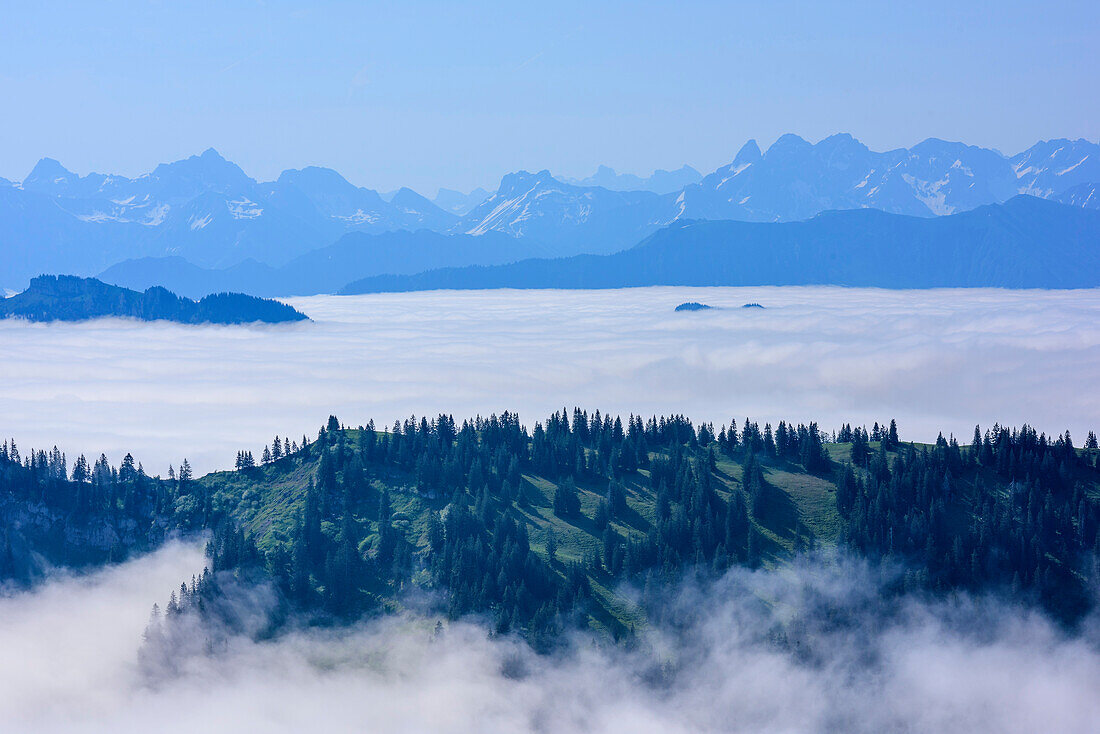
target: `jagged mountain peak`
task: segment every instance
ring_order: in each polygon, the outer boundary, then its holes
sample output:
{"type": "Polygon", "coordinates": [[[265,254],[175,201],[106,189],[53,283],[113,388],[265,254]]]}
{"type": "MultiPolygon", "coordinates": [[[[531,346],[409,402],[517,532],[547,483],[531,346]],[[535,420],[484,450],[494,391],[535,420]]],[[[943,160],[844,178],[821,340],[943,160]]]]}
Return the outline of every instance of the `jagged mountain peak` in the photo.
{"type": "Polygon", "coordinates": [[[228,169],[242,170],[236,164],[229,161],[225,158],[213,147],[209,147],[200,153],[191,155],[186,158],[171,162],[158,165],[154,172],[159,169],[168,169],[184,165],[194,168],[201,168],[209,170],[228,169]]]}
{"type": "Polygon", "coordinates": [[[425,197],[408,187],[400,187],[389,200],[391,204],[404,208],[415,208],[419,210],[430,209],[437,209],[438,207],[425,197]]]}
{"type": "Polygon", "coordinates": [[[791,133],[787,133],[780,136],[768,149],[765,155],[786,154],[800,152],[814,147],[810,143],[798,135],[791,133]]]}
{"type": "Polygon", "coordinates": [[[1082,138],[1075,139],[1060,138],[1041,141],[1010,159],[1013,170],[1018,178],[1020,191],[1080,204],[1094,208],[1099,204],[1089,190],[1094,191],[1100,180],[1100,145],[1082,138]]]}
{"type": "Polygon", "coordinates": [[[818,212],[833,209],[873,208],[896,213],[923,216],[941,215],[1007,199],[1019,191],[1009,161],[995,151],[931,138],[911,148],[879,152],[873,151],[849,133],[836,133],[813,144],[794,134],[781,135],[760,158],[754,145],[747,144],[734,163],[722,167],[685,192],[678,218],[739,219],[754,221],[790,221],[814,216],[818,212]]]}
{"type": "Polygon", "coordinates": [[[79,178],[78,176],[64,167],[58,160],[48,157],[43,157],[35,165],[25,178],[23,182],[24,189],[33,190],[40,187],[51,187],[56,184],[67,183],[79,178]]]}
{"type": "Polygon", "coordinates": [[[159,181],[166,190],[166,194],[172,196],[192,196],[204,190],[212,190],[221,193],[236,193],[246,190],[256,184],[255,180],[250,177],[236,164],[223,158],[215,149],[209,148],[199,155],[193,155],[185,159],[158,165],[153,172],[153,177],[159,181]]]}
{"type": "Polygon", "coordinates": [[[1080,151],[1091,153],[1100,149],[1100,143],[1090,141],[1084,138],[1071,139],[1067,138],[1055,138],[1047,140],[1041,140],[1029,148],[1013,156],[1013,160],[1026,157],[1033,158],[1040,156],[1054,157],[1063,152],[1080,151]]]}
{"type": "Polygon", "coordinates": [[[794,134],[782,135],[764,154],[755,140],[745,142],[733,162],[700,179],[688,166],[642,178],[601,164],[593,177],[580,181],[558,179],[548,170],[520,170],[503,176],[495,194],[482,191],[467,195],[441,190],[434,203],[410,189],[396,190],[388,203],[374,190],[355,186],[333,169],[314,166],[284,171],[275,182],[258,183],[212,147],[134,179],[94,173],[79,177],[50,157],[39,161],[20,187],[0,186],[0,204],[19,214],[0,219],[0,253],[10,265],[6,285],[21,285],[23,278],[56,269],[91,274],[127,257],[178,254],[203,267],[227,267],[250,257],[277,266],[308,250],[325,246],[346,233],[428,229],[440,232],[482,234],[494,232],[531,239],[556,254],[605,251],[630,246],[655,229],[678,219],[732,219],[758,222],[805,220],[825,210],[868,209],[926,217],[964,211],[1026,193],[1089,208],[1100,208],[1100,145],[1084,139],[1057,138],[1041,142],[1008,160],[991,149],[931,138],[909,148],[876,153],[848,133],[837,133],[812,144],[794,134]]]}
{"type": "Polygon", "coordinates": [[[445,228],[457,221],[458,217],[453,213],[444,210],[417,192],[407,187],[402,187],[395,193],[390,202],[391,206],[416,222],[415,224],[430,229],[437,230],[445,228]]]}
{"type": "Polygon", "coordinates": [[[515,192],[520,189],[528,190],[536,186],[552,183],[562,184],[550,174],[550,170],[544,169],[533,173],[526,170],[522,170],[507,174],[503,176],[497,194],[515,192]]]}
{"type": "Polygon", "coordinates": [[[834,152],[843,151],[843,152],[860,154],[869,152],[868,147],[849,133],[836,133],[825,138],[818,142],[814,147],[823,150],[834,152]]]}
{"type": "Polygon", "coordinates": [[[1004,159],[1003,155],[998,151],[957,141],[950,141],[933,137],[929,137],[909,149],[909,154],[931,159],[937,156],[952,156],[956,157],[965,156],[989,160],[1004,159]]]}
{"type": "Polygon", "coordinates": [[[733,162],[734,168],[742,165],[755,163],[762,158],[762,152],[756,140],[750,138],[739,150],[733,162]]]}
{"type": "Polygon", "coordinates": [[[660,194],[666,194],[676,192],[702,179],[702,175],[691,166],[683,165],[675,170],[657,169],[648,177],[627,173],[618,173],[614,168],[602,163],[593,175],[579,180],[570,178],[562,179],[567,184],[584,187],[600,187],[614,191],[649,191],[660,194]]]}
{"type": "Polygon", "coordinates": [[[313,188],[320,187],[338,189],[353,189],[357,188],[336,171],[330,168],[318,166],[307,166],[301,169],[288,169],[283,171],[277,179],[278,184],[288,184],[306,188],[313,188]]]}
{"type": "Polygon", "coordinates": [[[225,163],[229,162],[213,147],[209,147],[198,154],[189,156],[186,160],[192,160],[197,159],[205,162],[209,164],[225,163]]]}

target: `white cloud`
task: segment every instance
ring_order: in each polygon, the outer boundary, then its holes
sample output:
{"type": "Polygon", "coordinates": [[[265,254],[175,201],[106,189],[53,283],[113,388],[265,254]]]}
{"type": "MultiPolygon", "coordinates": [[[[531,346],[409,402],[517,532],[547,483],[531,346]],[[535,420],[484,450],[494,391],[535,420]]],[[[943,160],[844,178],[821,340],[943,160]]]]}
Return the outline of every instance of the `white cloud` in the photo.
{"type": "Polygon", "coordinates": [[[526,291],[442,292],[292,299],[315,323],[267,328],[198,327],[118,321],[41,325],[1,321],[0,428],[26,448],[58,445],[69,454],[106,452],[115,463],[127,449],[152,472],[162,473],[186,455],[199,472],[229,467],[238,448],[259,449],[275,435],[312,436],[330,412],[352,425],[444,411],[462,417],[517,409],[529,426],[560,406],[649,414],[674,412],[718,423],[731,418],[818,420],[822,426],[897,418],[904,438],[931,440],[940,429],[968,440],[975,424],[1030,422],[1048,433],[1069,428],[1079,443],[1099,413],[1100,291],[890,290],[827,288],[648,288],[605,291],[526,291]],[[673,314],[677,304],[692,299],[728,309],[673,314]],[[738,308],[756,300],[765,310],[738,308]]]}
{"type": "Polygon", "coordinates": [[[675,596],[687,622],[674,630],[652,631],[635,650],[595,644],[583,635],[561,654],[539,657],[517,639],[490,639],[473,624],[452,624],[440,640],[430,640],[434,618],[386,618],[343,629],[296,632],[264,643],[237,639],[211,656],[179,657],[179,675],[150,682],[135,663],[151,599],[161,598],[202,561],[195,547],[175,545],[143,559],[81,579],[62,579],[0,602],[0,717],[5,732],[191,732],[195,731],[440,732],[858,732],[1091,732],[1100,713],[1100,655],[1095,625],[1075,637],[1066,636],[1039,617],[989,598],[932,602],[911,598],[884,602],[878,577],[856,561],[804,562],[780,572],[734,570],[712,588],[681,588],[675,596]]]}
{"type": "Polygon", "coordinates": [[[153,603],[204,567],[201,546],[171,543],[157,553],[86,576],[61,574],[32,592],[0,597],[0,721],[8,732],[18,720],[28,726],[37,716],[48,715],[75,721],[104,707],[117,706],[120,693],[131,688],[137,674],[137,649],[153,603]]]}
{"type": "MultiPolygon", "coordinates": [[[[128,449],[153,472],[187,455],[200,471],[228,465],[238,447],[258,448],[274,434],[312,433],[332,411],[351,424],[443,410],[460,417],[517,408],[529,423],[564,405],[643,413],[681,412],[700,420],[814,418],[829,428],[844,420],[899,419],[904,436],[929,440],[940,429],[968,437],[974,422],[1032,423],[1046,431],[1070,428],[1079,441],[1100,408],[1100,292],[947,290],[906,292],[827,288],[655,289],[592,292],[507,291],[294,299],[316,322],[273,328],[188,327],[120,321],[43,325],[0,321],[0,426],[25,448],[59,445],[70,453],[106,451],[115,462],[128,449]],[[692,299],[729,309],[676,315],[673,306],[692,299]],[[736,308],[754,300],[765,310],[736,308]]],[[[655,632],[647,639],[674,674],[669,688],[651,685],[652,657],[581,640],[559,657],[537,657],[515,640],[490,640],[474,625],[454,624],[441,642],[428,642],[434,618],[378,620],[345,630],[302,632],[260,644],[237,639],[221,655],[184,659],[180,676],[152,685],[137,662],[149,608],[204,564],[198,547],[176,544],[150,556],[84,577],[62,576],[33,591],[0,598],[0,722],[11,732],[246,731],[572,732],[857,731],[974,732],[1091,731],[1100,716],[1100,642],[1096,619],[1070,638],[1033,614],[989,599],[883,604],[873,577],[859,565],[804,565],[780,573],[735,571],[704,596],[684,588],[680,602],[694,613],[693,622],[676,634],[655,632]],[[770,643],[779,625],[804,632],[785,650],[770,643]]]]}

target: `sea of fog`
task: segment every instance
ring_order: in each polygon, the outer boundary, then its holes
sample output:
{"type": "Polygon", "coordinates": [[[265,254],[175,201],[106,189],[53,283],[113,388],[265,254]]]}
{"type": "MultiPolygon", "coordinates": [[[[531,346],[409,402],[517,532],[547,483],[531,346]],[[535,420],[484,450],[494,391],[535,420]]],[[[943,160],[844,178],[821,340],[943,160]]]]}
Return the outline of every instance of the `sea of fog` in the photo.
{"type": "Polygon", "coordinates": [[[106,453],[113,464],[128,450],[153,474],[187,457],[198,472],[231,467],[238,448],[258,452],[275,436],[312,436],[331,412],[350,425],[446,412],[458,418],[512,409],[529,425],[562,407],[641,414],[683,413],[696,420],[816,421],[831,431],[842,423],[898,420],[903,439],[933,440],[941,429],[968,442],[976,423],[1031,424],[1050,433],[1070,429],[1079,445],[1088,429],[1100,426],[1100,291],[923,290],[907,291],[821,287],[745,288],[661,288],[591,291],[524,291],[438,292],[288,299],[314,320],[308,323],[262,327],[192,326],[119,320],[45,324],[0,320],[0,435],[14,438],[22,449],[58,446],[69,455],[106,453]],[[677,314],[674,306],[689,300],[721,308],[677,314]],[[751,301],[765,308],[740,308],[751,301]]]}
{"type": "MultiPolygon", "coordinates": [[[[127,449],[155,473],[187,456],[199,471],[229,466],[238,447],[258,451],[275,434],[312,435],[331,411],[350,424],[446,411],[459,416],[517,409],[529,424],[562,405],[647,414],[680,412],[698,419],[818,420],[829,429],[842,422],[898,419],[903,438],[932,439],[940,429],[968,438],[975,422],[1033,423],[1045,431],[1071,430],[1079,442],[1100,414],[1100,292],[952,290],[906,292],[835,288],[651,289],[611,291],[448,292],[292,299],[314,322],[272,327],[199,327],[117,320],[45,325],[0,320],[0,430],[27,448],[58,445],[70,454],[105,452],[115,463],[127,449]],[[694,300],[722,308],[675,314],[677,303],[694,300]]],[[[59,572],[31,591],[0,590],[0,730],[15,732],[221,731],[598,732],[1092,732],[1100,715],[1100,618],[1090,617],[1071,635],[1033,611],[995,597],[890,598],[883,591],[903,569],[876,570],[843,555],[801,558],[778,571],[735,569],[705,590],[685,582],[668,595],[673,624],[646,628],[635,647],[615,647],[577,633],[555,655],[538,656],[517,638],[489,638],[475,620],[457,621],[436,637],[433,617],[388,617],[337,629],[296,631],[262,642],[236,636],[210,655],[142,642],[150,607],[204,566],[200,544],[171,543],[155,553],[84,575],[59,572]]],[[[261,619],[266,608],[263,594],[241,597],[240,608],[261,619]]]]}
{"type": "Polygon", "coordinates": [[[441,636],[432,632],[436,617],[388,617],[338,629],[302,630],[260,641],[235,636],[206,655],[201,631],[165,646],[142,642],[150,607],[203,564],[200,547],[172,543],[153,554],[85,576],[58,575],[34,590],[0,598],[0,730],[17,734],[68,732],[404,732],[521,734],[742,732],[1002,734],[1095,732],[1100,713],[1100,640],[1095,619],[1086,620],[1080,635],[1067,636],[1037,614],[992,598],[902,599],[886,604],[880,592],[887,578],[851,558],[800,559],[781,571],[734,570],[705,590],[686,582],[670,596],[679,624],[651,626],[633,648],[609,646],[578,633],[553,655],[538,656],[516,637],[491,638],[473,620],[451,623],[441,636]]]}

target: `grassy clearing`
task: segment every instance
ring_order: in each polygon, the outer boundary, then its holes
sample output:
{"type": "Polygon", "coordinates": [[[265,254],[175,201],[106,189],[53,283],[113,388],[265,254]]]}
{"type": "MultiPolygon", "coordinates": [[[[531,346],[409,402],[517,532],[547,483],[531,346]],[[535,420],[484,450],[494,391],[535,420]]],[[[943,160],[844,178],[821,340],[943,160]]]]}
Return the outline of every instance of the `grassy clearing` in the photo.
{"type": "MultiPolygon", "coordinates": [[[[255,539],[262,550],[268,551],[292,538],[303,512],[309,481],[318,475],[319,455],[303,461],[295,456],[245,472],[219,472],[200,478],[217,507],[225,508],[255,539]]],[[[766,460],[762,465],[765,481],[777,491],[767,514],[750,518],[761,536],[763,559],[768,566],[778,565],[794,551],[800,537],[804,543],[835,544],[839,536],[840,520],[835,508],[834,486],[830,479],[804,473],[800,465],[766,460]]],[[[607,490],[607,481],[578,483],[581,514],[573,518],[559,518],[552,510],[557,483],[545,477],[527,473],[522,477],[524,500],[513,509],[527,524],[532,550],[548,559],[548,540],[552,532],[558,549],[552,567],[559,573],[602,552],[602,537],[593,518],[607,490]]],[[[426,548],[430,514],[444,509],[451,497],[421,495],[416,490],[414,476],[396,469],[374,467],[370,478],[373,496],[388,492],[394,525],[417,548],[426,548]]],[[[614,636],[646,622],[638,607],[607,573],[585,566],[597,604],[589,621],[592,627],[614,636]]],[[[613,529],[622,537],[642,537],[654,530],[656,495],[645,469],[621,479],[626,489],[626,510],[612,520],[613,529]]],[[[735,491],[744,493],[742,464],[721,455],[714,475],[716,492],[726,502],[735,491]]],[[[353,514],[365,531],[360,550],[368,553],[377,539],[377,501],[354,507],[353,514]]],[[[833,461],[841,462],[851,457],[849,445],[825,445],[833,461]]],[[[346,431],[347,444],[356,445],[358,431],[346,431]]],[[[335,534],[338,529],[326,522],[322,531],[335,534]]]]}

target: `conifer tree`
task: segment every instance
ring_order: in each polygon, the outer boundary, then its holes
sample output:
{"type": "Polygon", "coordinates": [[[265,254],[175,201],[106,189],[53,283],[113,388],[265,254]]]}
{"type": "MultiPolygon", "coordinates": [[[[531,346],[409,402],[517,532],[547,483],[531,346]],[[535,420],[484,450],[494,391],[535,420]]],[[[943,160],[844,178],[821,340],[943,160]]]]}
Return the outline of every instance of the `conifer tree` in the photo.
{"type": "Polygon", "coordinates": [[[554,493],[553,508],[555,515],[562,518],[572,518],[580,515],[580,501],[577,487],[570,476],[558,483],[554,493]]]}

